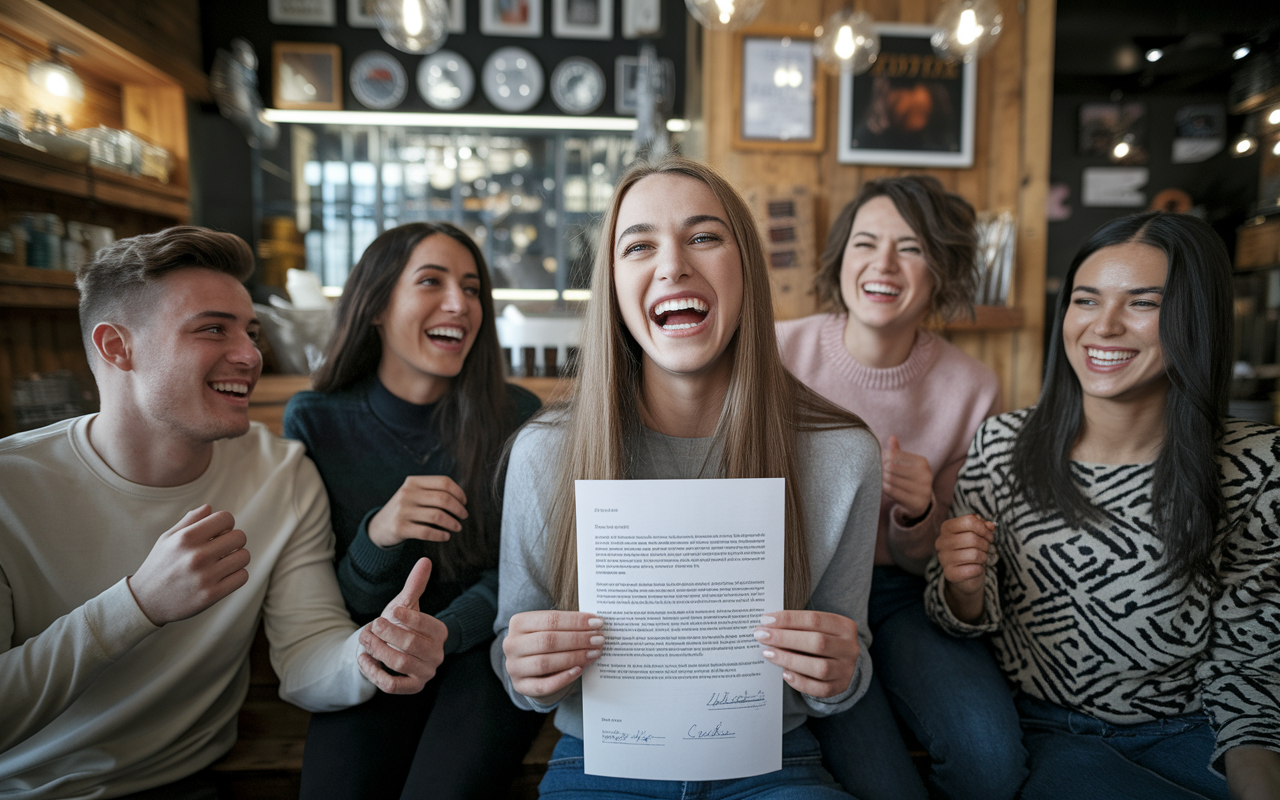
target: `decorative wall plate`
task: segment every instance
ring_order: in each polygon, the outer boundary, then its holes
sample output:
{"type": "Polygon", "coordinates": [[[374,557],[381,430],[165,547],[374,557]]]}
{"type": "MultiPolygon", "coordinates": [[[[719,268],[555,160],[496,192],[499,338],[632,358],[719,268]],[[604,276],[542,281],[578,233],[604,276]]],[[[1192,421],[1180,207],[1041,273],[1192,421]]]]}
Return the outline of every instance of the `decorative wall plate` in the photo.
{"type": "Polygon", "coordinates": [[[441,50],[422,58],[417,73],[418,92],[430,106],[439,110],[452,111],[461,108],[471,101],[475,88],[475,77],[473,69],[463,56],[451,50],[441,50]]]}
{"type": "Polygon", "coordinates": [[[495,51],[487,60],[482,71],[481,83],[485,94],[489,101],[501,111],[514,113],[526,111],[534,107],[541,98],[544,88],[544,75],[542,67],[533,54],[524,48],[509,46],[495,51]]]}
{"type": "Polygon", "coordinates": [[[594,111],[603,103],[606,87],[605,75],[600,66],[588,58],[576,56],[562,60],[552,73],[550,88],[553,101],[565,113],[579,115],[594,111]]]}
{"type": "Polygon", "coordinates": [[[399,105],[406,96],[408,83],[405,70],[398,60],[391,54],[381,51],[369,51],[359,56],[352,65],[349,75],[350,86],[357,100],[363,105],[371,109],[382,110],[392,109],[399,105]]]}

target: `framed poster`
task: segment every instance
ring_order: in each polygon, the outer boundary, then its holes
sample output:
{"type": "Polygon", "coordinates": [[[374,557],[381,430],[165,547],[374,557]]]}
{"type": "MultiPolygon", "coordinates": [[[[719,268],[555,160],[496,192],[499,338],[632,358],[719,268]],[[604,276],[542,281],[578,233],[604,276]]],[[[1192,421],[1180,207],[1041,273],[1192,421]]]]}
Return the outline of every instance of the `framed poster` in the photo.
{"type": "Polygon", "coordinates": [[[269,0],[268,7],[269,20],[274,24],[286,25],[335,26],[335,8],[336,0],[269,0]]]}
{"type": "Polygon", "coordinates": [[[822,152],[824,145],[825,94],[821,72],[817,67],[812,51],[813,39],[788,30],[757,29],[735,35],[734,47],[733,92],[735,126],[733,144],[736,149],[779,150],[822,152]]]}
{"type": "MultiPolygon", "coordinates": [[[[377,28],[377,23],[375,11],[376,0],[347,0],[347,22],[349,27],[358,28],[377,28]]],[[[450,16],[448,28],[449,33],[454,34],[465,33],[465,0],[448,0],[450,16]]]]}
{"type": "Polygon", "coordinates": [[[838,134],[838,162],[906,166],[967,168],[973,164],[976,84],[976,62],[967,64],[942,60],[934,54],[929,40],[935,29],[924,25],[886,24],[877,26],[881,39],[881,51],[869,71],[860,75],[842,74],[840,80],[838,134]]]}
{"type": "Polygon", "coordinates": [[[504,36],[534,38],[540,38],[542,34],[542,0],[480,0],[480,33],[491,36],[504,36]]]}
{"type": "Polygon", "coordinates": [[[580,39],[596,39],[609,40],[613,38],[613,0],[552,0],[552,34],[557,38],[580,39]]]}
{"type": "Polygon", "coordinates": [[[338,110],[342,109],[341,52],[338,45],[306,42],[274,42],[273,47],[273,102],[275,107],[283,109],[338,110]]]}

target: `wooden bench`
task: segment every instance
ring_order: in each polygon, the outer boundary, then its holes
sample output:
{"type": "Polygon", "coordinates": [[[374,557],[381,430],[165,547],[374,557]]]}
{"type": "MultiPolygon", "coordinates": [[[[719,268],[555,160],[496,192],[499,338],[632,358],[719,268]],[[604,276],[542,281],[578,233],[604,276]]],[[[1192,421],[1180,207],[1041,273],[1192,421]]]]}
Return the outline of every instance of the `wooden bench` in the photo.
{"type": "MultiPolygon", "coordinates": [[[[246,700],[239,717],[237,742],[230,752],[210,768],[225,800],[294,800],[298,797],[304,747],[310,714],[280,699],[278,695],[279,682],[269,662],[267,641],[261,625],[251,650],[250,685],[246,700]]],[[[506,796],[508,800],[536,800],[537,788],[559,735],[549,718],[528,752],[506,796]]]]}

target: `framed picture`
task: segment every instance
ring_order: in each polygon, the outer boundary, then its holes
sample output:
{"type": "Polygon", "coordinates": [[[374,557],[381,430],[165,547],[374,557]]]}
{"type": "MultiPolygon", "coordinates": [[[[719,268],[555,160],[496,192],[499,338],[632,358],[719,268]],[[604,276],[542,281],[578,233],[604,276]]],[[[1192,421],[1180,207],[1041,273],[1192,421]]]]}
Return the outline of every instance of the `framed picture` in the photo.
{"type": "MultiPolygon", "coordinates": [[[[347,0],[347,23],[349,27],[358,28],[377,28],[377,23],[375,11],[376,0],[347,0]]],[[[454,34],[465,33],[465,0],[448,0],[450,14],[449,33],[454,34]]]]}
{"type": "Polygon", "coordinates": [[[542,34],[542,0],[480,0],[480,30],[484,35],[535,38],[540,38],[542,34]]]}
{"type": "MultiPolygon", "coordinates": [[[[625,116],[636,116],[638,109],[639,58],[635,56],[617,56],[615,60],[615,113],[625,116]]],[[[660,104],[663,111],[669,114],[674,107],[675,81],[675,71],[674,62],[667,58],[659,58],[658,65],[657,83],[655,90],[661,99],[660,104]]]]}
{"type": "Polygon", "coordinates": [[[838,162],[905,166],[969,168],[973,164],[976,81],[976,63],[951,63],[934,55],[929,39],[935,28],[922,25],[888,24],[877,26],[881,37],[881,52],[870,70],[860,75],[842,74],[839,84],[838,162]]]}
{"type": "Polygon", "coordinates": [[[268,5],[269,20],[274,24],[284,25],[335,26],[335,8],[336,0],[269,0],[268,5]]]}
{"type": "Polygon", "coordinates": [[[1112,103],[1108,102],[1081,103],[1079,114],[1078,154],[1087,156],[1108,157],[1113,163],[1134,164],[1146,164],[1148,157],[1146,138],[1146,105],[1141,102],[1112,103]]]}
{"type": "Polygon", "coordinates": [[[306,42],[274,42],[273,47],[273,99],[275,107],[283,109],[338,110],[342,109],[341,52],[338,45],[306,42]]]}
{"type": "Polygon", "coordinates": [[[734,35],[733,94],[735,127],[733,145],[736,149],[822,152],[824,145],[825,92],[822,73],[817,67],[812,51],[813,39],[790,30],[757,28],[734,35]]]}
{"type": "Polygon", "coordinates": [[[552,33],[556,38],[581,39],[596,39],[609,40],[613,38],[613,0],[553,0],[552,33]]]}

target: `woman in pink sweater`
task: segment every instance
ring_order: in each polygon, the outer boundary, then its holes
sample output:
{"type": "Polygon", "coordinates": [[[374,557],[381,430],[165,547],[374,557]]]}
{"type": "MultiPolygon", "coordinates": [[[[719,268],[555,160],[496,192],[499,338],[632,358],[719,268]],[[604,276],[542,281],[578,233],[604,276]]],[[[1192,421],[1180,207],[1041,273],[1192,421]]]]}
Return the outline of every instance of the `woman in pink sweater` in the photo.
{"type": "Polygon", "coordinates": [[[868,182],[833,224],[815,281],[815,292],[828,313],[777,324],[783,362],[811,389],[863,418],[882,443],[883,490],[869,616],[873,637],[874,681],[868,693],[851,711],[810,724],[822,743],[827,766],[847,790],[863,800],[925,798],[926,793],[893,718],[895,710],[931,754],[932,782],[946,797],[991,800],[1013,797],[1027,774],[1019,724],[1008,687],[984,641],[951,639],[932,626],[923,610],[924,573],[942,522],[950,516],[952,491],[974,434],[981,421],[999,410],[999,382],[990,369],[921,326],[932,313],[947,319],[971,311],[976,245],[973,207],[930,176],[909,176],[868,182]]]}

